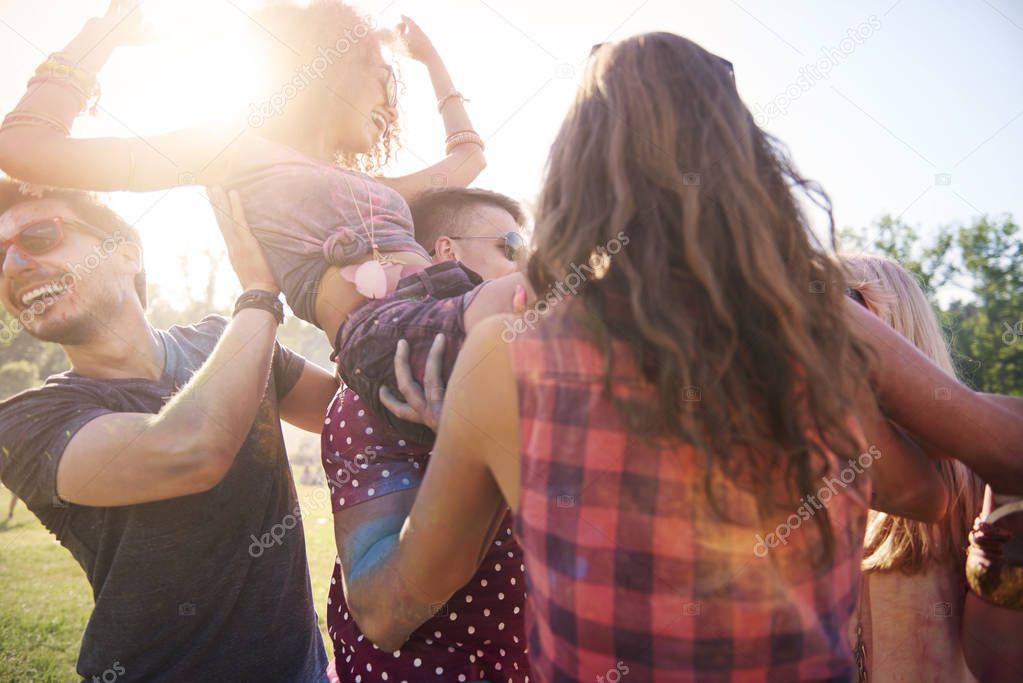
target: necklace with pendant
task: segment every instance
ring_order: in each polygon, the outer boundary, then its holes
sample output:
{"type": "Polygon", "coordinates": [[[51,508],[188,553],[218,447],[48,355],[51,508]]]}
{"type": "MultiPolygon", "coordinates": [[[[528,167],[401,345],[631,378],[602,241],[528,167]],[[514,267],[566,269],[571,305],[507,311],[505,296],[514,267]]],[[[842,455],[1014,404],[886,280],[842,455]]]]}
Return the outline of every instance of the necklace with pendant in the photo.
{"type": "Polygon", "coordinates": [[[393,258],[388,254],[381,253],[375,239],[375,224],[373,198],[367,182],[363,180],[369,204],[369,225],[367,225],[348,179],[345,177],[345,183],[364,230],[369,237],[373,258],[361,264],[355,269],[354,278],[354,283],[358,292],[365,297],[372,299],[383,298],[387,293],[387,278],[385,267],[396,264],[393,258]]]}

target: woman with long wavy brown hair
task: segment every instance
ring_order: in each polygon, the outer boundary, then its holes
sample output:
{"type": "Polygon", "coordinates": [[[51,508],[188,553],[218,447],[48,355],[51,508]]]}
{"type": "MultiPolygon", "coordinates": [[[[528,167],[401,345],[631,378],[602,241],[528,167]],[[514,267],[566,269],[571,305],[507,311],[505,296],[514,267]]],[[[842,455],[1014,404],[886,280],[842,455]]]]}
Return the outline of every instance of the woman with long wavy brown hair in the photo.
{"type": "Polygon", "coordinates": [[[396,575],[409,608],[443,602],[473,575],[505,504],[512,508],[525,558],[529,652],[533,676],[540,680],[774,680],[848,680],[854,668],[844,629],[856,605],[867,507],[934,522],[947,507],[947,491],[925,455],[893,427],[878,405],[903,426],[1014,490],[1023,488],[1023,471],[1011,458],[1023,430],[1023,405],[1012,399],[977,394],[957,384],[881,323],[845,300],[842,272],[814,241],[792,190],[805,189],[827,210],[827,199],[799,174],[738,98],[729,64],[678,35],[645,34],[597,49],[552,149],[540,202],[529,278],[539,302],[520,319],[488,319],[469,333],[444,396],[439,383],[440,343],[429,364],[424,394],[401,372],[408,407],[389,402],[400,414],[418,413],[439,431],[429,470],[395,547],[379,560],[379,572],[396,575]]]}

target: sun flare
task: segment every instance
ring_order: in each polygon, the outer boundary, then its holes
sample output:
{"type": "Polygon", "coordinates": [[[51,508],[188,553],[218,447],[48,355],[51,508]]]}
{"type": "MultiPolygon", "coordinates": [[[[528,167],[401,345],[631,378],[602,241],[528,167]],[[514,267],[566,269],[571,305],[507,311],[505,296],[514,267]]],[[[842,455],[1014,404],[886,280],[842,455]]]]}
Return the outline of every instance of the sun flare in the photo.
{"type": "Polygon", "coordinates": [[[196,0],[150,0],[141,7],[146,21],[154,30],[154,41],[118,57],[123,61],[114,77],[103,84],[111,91],[130,94],[138,106],[137,114],[147,130],[169,130],[187,125],[224,124],[243,119],[248,107],[267,86],[263,77],[266,69],[256,32],[265,31],[251,16],[261,2],[207,3],[196,0]]]}

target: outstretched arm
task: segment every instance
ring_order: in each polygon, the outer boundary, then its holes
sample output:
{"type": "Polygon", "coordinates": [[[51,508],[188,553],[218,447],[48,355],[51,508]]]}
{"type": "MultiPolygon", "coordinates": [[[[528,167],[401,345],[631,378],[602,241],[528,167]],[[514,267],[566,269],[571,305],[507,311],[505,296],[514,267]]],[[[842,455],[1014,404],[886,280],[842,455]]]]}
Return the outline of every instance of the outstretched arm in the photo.
{"type": "Polygon", "coordinates": [[[973,391],[943,372],[910,343],[875,316],[851,300],[846,303],[855,330],[877,351],[878,360],[870,380],[878,400],[886,415],[919,439],[919,443],[932,444],[941,449],[940,455],[957,458],[1002,493],[1023,494],[1023,397],[1004,396],[973,391]]]}
{"type": "MultiPolygon", "coordinates": [[[[450,148],[443,160],[413,174],[392,178],[379,178],[380,182],[398,191],[408,202],[419,194],[436,187],[466,187],[482,172],[486,165],[483,147],[470,141],[450,148]]],[[[447,136],[466,131],[474,130],[463,103],[463,99],[456,91],[447,69],[437,50],[417,24],[403,15],[403,22],[407,28],[405,38],[410,56],[427,67],[438,103],[447,136]]]]}
{"type": "Polygon", "coordinates": [[[79,34],[65,47],[57,61],[48,60],[0,131],[0,166],[9,176],[32,183],[96,191],[134,190],[146,191],[188,184],[214,185],[223,182],[229,155],[217,153],[233,142],[239,131],[212,127],[187,129],[144,139],[140,137],[82,139],[69,136],[72,123],[86,106],[88,83],[103,67],[117,47],[145,42],[145,32],[138,7],[122,7],[128,3],[113,1],[105,17],[90,19],[79,34]]]}

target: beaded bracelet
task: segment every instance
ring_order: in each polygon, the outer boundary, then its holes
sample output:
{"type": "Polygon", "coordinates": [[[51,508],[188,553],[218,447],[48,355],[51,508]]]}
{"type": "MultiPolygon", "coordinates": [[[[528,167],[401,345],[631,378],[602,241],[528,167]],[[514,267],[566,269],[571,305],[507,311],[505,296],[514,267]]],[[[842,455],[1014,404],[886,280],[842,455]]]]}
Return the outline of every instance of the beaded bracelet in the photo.
{"type": "Polygon", "coordinates": [[[36,73],[40,74],[46,71],[65,73],[79,80],[85,85],[90,86],[96,81],[96,74],[82,68],[76,63],[69,59],[61,53],[53,53],[36,69],[36,73]]]}
{"type": "Polygon", "coordinates": [[[446,154],[450,154],[455,148],[463,144],[476,144],[481,150],[485,150],[484,140],[474,131],[468,130],[454,133],[446,138],[446,154]]]}
{"type": "Polygon", "coordinates": [[[73,89],[85,98],[84,106],[92,99],[92,105],[89,109],[91,114],[95,116],[101,94],[101,89],[95,74],[83,69],[60,53],[55,53],[50,55],[48,59],[36,69],[36,76],[28,83],[51,81],[73,89]]]}
{"type": "Polygon", "coordinates": [[[62,64],[51,60],[46,62],[38,67],[36,71],[36,76],[45,76],[49,75],[56,76],[72,81],[84,91],[90,93],[95,89],[96,83],[95,77],[88,73],[80,69],[62,64]]]}

